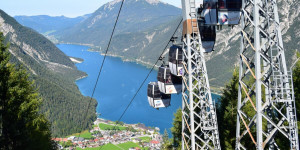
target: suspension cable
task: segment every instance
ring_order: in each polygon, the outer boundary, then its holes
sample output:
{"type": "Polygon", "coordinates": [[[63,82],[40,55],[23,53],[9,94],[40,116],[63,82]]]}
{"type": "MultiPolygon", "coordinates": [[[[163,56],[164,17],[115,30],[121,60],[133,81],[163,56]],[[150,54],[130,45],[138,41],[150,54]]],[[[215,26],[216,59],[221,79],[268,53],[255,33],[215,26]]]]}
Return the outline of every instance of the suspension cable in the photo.
{"type": "MultiPolygon", "coordinates": [[[[164,53],[165,50],[168,46],[171,41],[172,37],[176,34],[176,32],[181,24],[183,19],[182,18],[175,30],[167,44],[163,50],[159,57],[156,61],[154,65],[153,65],[151,69],[145,78],[136,92],[129,103],[126,108],[123,112],[121,116],[119,118],[117,122],[121,122],[120,121],[125,114],[135,98],[139,92],[140,90],[141,89],[155,67],[164,53]]],[[[113,128],[114,129],[117,125],[116,123],[113,128]]],[[[103,146],[104,145],[102,145],[99,150],[101,150],[103,146]]]]}
{"type": "MultiPolygon", "coordinates": [[[[84,116],[85,119],[87,116],[88,111],[92,100],[94,96],[95,91],[100,77],[104,64],[106,59],[109,48],[111,44],[112,38],[114,34],[116,26],[118,22],[121,11],[123,7],[124,1],[125,0],[122,0],[121,6],[120,6],[119,10],[114,26],[109,40],[105,53],[100,69],[95,83],[92,93],[91,98],[90,98],[86,112],[84,116]]],[[[79,136],[80,138],[80,133],[79,136]]]]}

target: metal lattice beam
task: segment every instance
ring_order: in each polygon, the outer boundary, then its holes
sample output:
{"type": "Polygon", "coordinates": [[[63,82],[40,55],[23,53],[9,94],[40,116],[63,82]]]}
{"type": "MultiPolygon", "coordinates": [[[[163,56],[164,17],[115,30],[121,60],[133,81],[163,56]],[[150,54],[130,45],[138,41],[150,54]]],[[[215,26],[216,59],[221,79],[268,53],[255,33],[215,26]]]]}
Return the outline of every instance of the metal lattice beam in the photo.
{"type": "Polygon", "coordinates": [[[285,138],[290,141],[290,149],[299,149],[298,140],[297,126],[295,102],[292,96],[291,77],[288,73],[286,63],[279,20],[276,0],[243,0],[243,12],[241,20],[241,25],[242,29],[241,34],[240,65],[239,76],[239,86],[237,116],[236,145],[236,149],[244,149],[248,148],[265,149],[263,148],[273,149],[278,148],[275,138],[285,138]]]}
{"type": "Polygon", "coordinates": [[[205,61],[201,43],[196,14],[195,0],[182,0],[183,11],[184,17],[184,26],[187,29],[184,29],[183,44],[183,49],[185,61],[184,62],[185,73],[183,77],[182,107],[182,149],[187,150],[214,149],[221,149],[219,139],[216,112],[215,108],[213,104],[208,79],[205,61]]]}

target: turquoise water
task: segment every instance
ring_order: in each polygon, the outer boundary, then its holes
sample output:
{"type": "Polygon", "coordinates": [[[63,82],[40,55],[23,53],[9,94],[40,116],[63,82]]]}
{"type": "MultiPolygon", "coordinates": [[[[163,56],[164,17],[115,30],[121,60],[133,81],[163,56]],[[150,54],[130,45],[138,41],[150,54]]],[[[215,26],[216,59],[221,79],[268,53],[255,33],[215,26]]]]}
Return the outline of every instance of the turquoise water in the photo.
{"type": "MultiPolygon", "coordinates": [[[[138,64],[130,62],[124,62],[119,58],[111,57],[107,57],[95,92],[94,97],[98,102],[97,113],[101,113],[100,117],[106,119],[114,121],[118,120],[143,81],[150,70],[150,69],[138,64]]],[[[134,100],[121,120],[126,123],[142,123],[148,126],[155,127],[159,127],[162,134],[165,129],[169,130],[172,127],[173,115],[180,106],[181,108],[181,95],[172,95],[172,99],[170,107],[157,110],[149,106],[147,99],[147,84],[151,81],[156,81],[157,71],[153,71],[134,100]]],[[[84,62],[76,65],[78,69],[88,74],[88,77],[76,81],[77,86],[83,95],[87,96],[91,96],[92,92],[103,58],[103,56],[96,52],[87,51],[89,47],[77,45],[60,44],[56,46],[63,51],[66,55],[84,59],[84,62]]],[[[213,99],[218,97],[217,95],[213,95],[213,99]]]]}

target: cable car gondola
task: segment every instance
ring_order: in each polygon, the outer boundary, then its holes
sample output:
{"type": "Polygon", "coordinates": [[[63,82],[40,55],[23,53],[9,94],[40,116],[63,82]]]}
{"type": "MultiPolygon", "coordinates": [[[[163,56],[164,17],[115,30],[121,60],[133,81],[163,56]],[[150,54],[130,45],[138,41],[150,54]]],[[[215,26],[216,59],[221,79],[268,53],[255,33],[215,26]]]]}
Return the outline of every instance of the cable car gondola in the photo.
{"type": "Polygon", "coordinates": [[[169,50],[169,60],[168,58],[170,70],[173,75],[178,76],[182,76],[184,74],[183,63],[182,65],[183,59],[183,54],[182,47],[176,45],[172,45],[169,50]]]}
{"type": "Polygon", "coordinates": [[[216,39],[216,31],[215,26],[209,25],[204,25],[206,24],[202,21],[198,21],[198,25],[201,37],[202,46],[204,50],[204,52],[208,53],[213,51],[214,46],[216,39]]]}
{"type": "Polygon", "coordinates": [[[202,11],[198,13],[201,13],[200,16],[205,19],[205,24],[208,25],[235,25],[239,24],[239,22],[241,15],[242,1],[240,0],[204,0],[203,4],[203,11],[200,7],[199,10],[202,10],[202,11]]]}
{"type": "Polygon", "coordinates": [[[239,21],[241,16],[242,0],[218,0],[218,24],[223,25],[235,25],[239,24],[239,21]]]}
{"type": "Polygon", "coordinates": [[[170,94],[165,94],[160,92],[159,87],[157,82],[150,82],[148,85],[147,93],[148,101],[151,107],[159,109],[158,108],[166,107],[170,106],[171,96],[170,94]]]}
{"type": "Polygon", "coordinates": [[[204,0],[203,5],[203,10],[200,12],[199,12],[203,19],[204,17],[205,21],[205,24],[208,25],[216,25],[218,23],[217,14],[217,2],[219,1],[215,0],[204,0]]]}
{"type": "Polygon", "coordinates": [[[182,81],[181,77],[176,76],[172,74],[171,73],[170,68],[167,66],[163,66],[159,67],[157,78],[160,91],[164,93],[165,94],[173,94],[180,93],[182,89],[182,81]]]}

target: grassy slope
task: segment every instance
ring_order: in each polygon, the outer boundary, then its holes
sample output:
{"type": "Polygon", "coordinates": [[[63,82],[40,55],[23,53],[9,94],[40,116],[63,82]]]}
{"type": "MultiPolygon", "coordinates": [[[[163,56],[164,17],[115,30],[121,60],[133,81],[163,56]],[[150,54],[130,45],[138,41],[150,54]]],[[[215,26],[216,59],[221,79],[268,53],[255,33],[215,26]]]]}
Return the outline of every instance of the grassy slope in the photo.
{"type": "Polygon", "coordinates": [[[151,141],[151,137],[150,137],[144,136],[146,137],[140,137],[140,139],[144,142],[150,142],[151,141]]]}
{"type": "MultiPolygon", "coordinates": [[[[101,147],[101,148],[101,150],[123,150],[113,144],[109,144],[111,143],[107,144],[101,147]]],[[[93,148],[85,148],[84,150],[99,150],[100,148],[100,147],[97,147],[93,148]]],[[[76,150],[83,150],[83,149],[77,147],[76,150]]]]}
{"type": "MultiPolygon", "coordinates": [[[[101,150],[127,150],[132,147],[138,147],[142,149],[142,150],[146,150],[150,149],[148,147],[142,148],[139,146],[139,144],[131,142],[125,142],[127,143],[118,144],[117,146],[113,144],[110,143],[105,145],[101,147],[89,148],[85,148],[84,150],[99,150],[101,148],[101,150]]],[[[76,150],[83,150],[83,149],[77,147],[76,150]]]]}
{"type": "Polygon", "coordinates": [[[127,150],[128,149],[132,147],[139,147],[139,144],[131,142],[125,142],[127,143],[118,144],[118,146],[122,148],[127,150]]]}
{"type": "Polygon", "coordinates": [[[87,139],[89,139],[94,138],[91,133],[87,130],[84,131],[80,133],[76,133],[71,135],[72,136],[81,137],[87,139]]]}
{"type": "Polygon", "coordinates": [[[127,128],[128,127],[118,126],[112,125],[100,123],[99,125],[100,129],[105,130],[111,130],[115,129],[120,130],[126,130],[127,128]]]}

